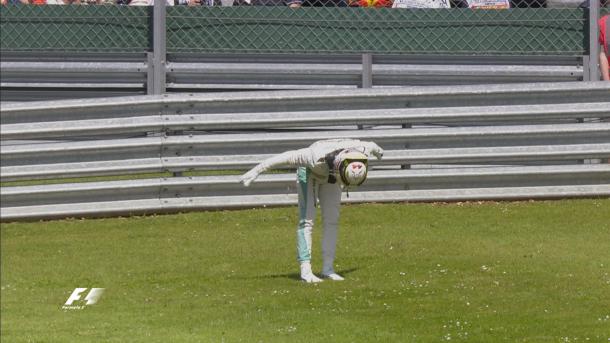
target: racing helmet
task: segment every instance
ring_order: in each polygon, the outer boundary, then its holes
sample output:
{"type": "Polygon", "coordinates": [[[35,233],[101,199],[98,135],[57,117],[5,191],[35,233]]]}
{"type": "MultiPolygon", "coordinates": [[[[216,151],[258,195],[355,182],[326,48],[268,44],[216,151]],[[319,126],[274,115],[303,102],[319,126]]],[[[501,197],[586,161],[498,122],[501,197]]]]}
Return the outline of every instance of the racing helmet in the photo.
{"type": "Polygon", "coordinates": [[[344,186],[359,186],[366,180],[368,171],[368,156],[361,152],[352,150],[347,150],[340,154],[339,173],[340,178],[344,186]]]}

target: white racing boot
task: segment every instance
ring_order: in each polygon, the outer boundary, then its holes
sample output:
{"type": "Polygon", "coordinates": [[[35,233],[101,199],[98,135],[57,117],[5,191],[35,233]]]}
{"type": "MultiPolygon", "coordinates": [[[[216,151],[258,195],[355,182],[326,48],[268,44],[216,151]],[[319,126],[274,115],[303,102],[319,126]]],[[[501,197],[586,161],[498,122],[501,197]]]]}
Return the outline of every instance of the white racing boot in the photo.
{"type": "Polygon", "coordinates": [[[336,273],[331,273],[329,274],[322,274],[323,278],[327,278],[334,281],[343,281],[344,279],[343,277],[336,273]]]}
{"type": "Polygon", "coordinates": [[[343,281],[344,279],[343,277],[338,274],[334,271],[334,249],[333,249],[331,254],[324,256],[322,272],[321,271],[322,278],[326,278],[335,281],[343,281]]]}
{"type": "Polygon", "coordinates": [[[324,267],[322,271],[322,277],[325,278],[335,281],[343,281],[344,279],[343,277],[336,273],[332,267],[332,263],[330,263],[326,262],[324,267]]]}
{"type": "Polygon", "coordinates": [[[324,272],[322,273],[322,277],[325,278],[335,281],[343,281],[344,279],[343,277],[333,271],[329,271],[331,272],[324,272]]]}
{"type": "Polygon", "coordinates": [[[300,264],[300,268],[301,272],[300,276],[303,281],[307,283],[318,283],[323,281],[323,280],[314,275],[312,271],[310,262],[303,262],[300,264]]]}

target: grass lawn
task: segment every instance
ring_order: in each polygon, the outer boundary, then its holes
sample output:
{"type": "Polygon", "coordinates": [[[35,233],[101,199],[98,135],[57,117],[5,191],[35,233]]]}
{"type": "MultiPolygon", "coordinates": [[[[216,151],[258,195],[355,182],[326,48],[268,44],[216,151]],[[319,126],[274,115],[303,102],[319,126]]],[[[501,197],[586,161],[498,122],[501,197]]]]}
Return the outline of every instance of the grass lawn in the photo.
{"type": "MultiPolygon", "coordinates": [[[[383,204],[349,205],[343,206],[336,268],[347,280],[310,285],[298,281],[295,246],[296,208],[283,208],[194,213],[144,217],[1,224],[1,342],[427,342],[450,341],[493,342],[609,342],[610,338],[610,199],[559,201],[444,204],[383,204]],[[80,310],[62,310],[62,306],[76,287],[98,287],[107,289],[97,303],[80,310]]],[[[314,271],[320,272],[319,229],[314,235],[314,271]]]]}

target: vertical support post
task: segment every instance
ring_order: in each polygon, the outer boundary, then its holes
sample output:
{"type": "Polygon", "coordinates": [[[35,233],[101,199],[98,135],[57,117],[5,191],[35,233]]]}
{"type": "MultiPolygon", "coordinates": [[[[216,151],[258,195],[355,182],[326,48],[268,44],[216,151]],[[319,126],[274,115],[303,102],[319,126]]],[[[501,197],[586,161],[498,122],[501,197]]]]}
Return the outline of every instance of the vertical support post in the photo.
{"type": "MultiPolygon", "coordinates": [[[[584,55],[583,58],[583,81],[591,81],[591,75],[590,68],[591,70],[591,65],[590,61],[591,59],[589,55],[584,55]]],[[[597,65],[594,66],[597,67],[597,65]]]]}
{"type": "MultiPolygon", "coordinates": [[[[361,58],[362,70],[361,79],[361,83],[360,88],[372,88],[373,83],[372,76],[372,53],[363,53],[361,58]]],[[[364,125],[358,125],[358,129],[364,129],[364,125]]]]}
{"type": "Polygon", "coordinates": [[[166,87],[166,72],[165,68],[166,60],[166,0],[157,0],[154,2],[153,17],[153,79],[152,94],[161,94],[165,93],[166,87]]]}
{"type": "Polygon", "coordinates": [[[373,83],[372,62],[372,54],[370,53],[365,53],[363,54],[362,55],[362,81],[361,88],[372,88],[373,83]]]}
{"type": "MultiPolygon", "coordinates": [[[[589,81],[600,81],[600,70],[598,65],[600,49],[599,38],[599,27],[598,23],[600,11],[600,0],[589,0],[589,38],[590,36],[589,45],[589,65],[588,69],[589,75],[589,81]]],[[[597,164],[603,161],[599,159],[586,159],[581,162],[587,164],[597,164]]],[[[599,122],[600,118],[581,118],[582,122],[599,122]]],[[[586,69],[582,70],[586,72],[586,69]]]]}
{"type": "Polygon", "coordinates": [[[146,94],[150,95],[154,94],[154,81],[155,77],[154,72],[155,68],[154,67],[154,56],[153,52],[150,51],[146,53],[147,61],[147,75],[146,90],[146,94]]]}
{"type": "MultiPolygon", "coordinates": [[[[588,81],[596,81],[600,80],[600,74],[598,66],[599,54],[599,50],[598,33],[599,31],[598,22],[600,10],[600,0],[589,0],[589,23],[588,27],[589,33],[589,46],[588,75],[588,81]]],[[[585,81],[587,78],[585,75],[585,81]]]]}

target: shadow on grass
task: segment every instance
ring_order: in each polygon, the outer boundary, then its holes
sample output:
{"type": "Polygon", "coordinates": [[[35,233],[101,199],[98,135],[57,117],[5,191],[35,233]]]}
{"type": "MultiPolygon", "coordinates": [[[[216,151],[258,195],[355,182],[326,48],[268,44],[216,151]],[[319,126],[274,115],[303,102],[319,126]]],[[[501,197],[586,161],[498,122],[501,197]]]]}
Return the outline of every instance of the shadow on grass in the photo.
{"type": "MultiPolygon", "coordinates": [[[[277,274],[265,275],[256,277],[254,278],[261,279],[270,279],[285,278],[300,281],[300,274],[298,273],[286,273],[284,274],[277,274]]],[[[350,269],[339,270],[336,272],[340,275],[345,276],[361,268],[352,268],[350,269]]]]}

